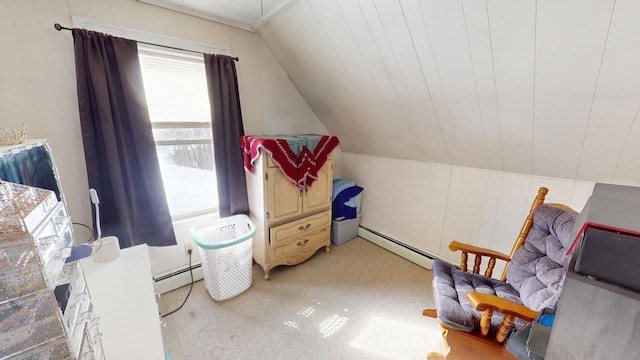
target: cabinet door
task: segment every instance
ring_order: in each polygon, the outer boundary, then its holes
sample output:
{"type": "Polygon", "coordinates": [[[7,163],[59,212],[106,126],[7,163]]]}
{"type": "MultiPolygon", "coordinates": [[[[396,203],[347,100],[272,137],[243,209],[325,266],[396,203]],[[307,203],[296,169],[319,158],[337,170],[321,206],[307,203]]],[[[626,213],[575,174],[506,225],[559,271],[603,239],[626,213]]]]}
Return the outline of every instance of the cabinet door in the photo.
{"type": "Polygon", "coordinates": [[[303,212],[306,213],[323,210],[330,208],[331,204],[333,173],[333,163],[332,159],[328,159],[323,166],[318,172],[318,179],[311,184],[313,185],[305,190],[303,212]]]}
{"type": "Polygon", "coordinates": [[[294,186],[292,182],[285,177],[278,167],[267,168],[267,187],[267,223],[272,224],[301,215],[302,213],[302,200],[303,192],[294,186]]]}

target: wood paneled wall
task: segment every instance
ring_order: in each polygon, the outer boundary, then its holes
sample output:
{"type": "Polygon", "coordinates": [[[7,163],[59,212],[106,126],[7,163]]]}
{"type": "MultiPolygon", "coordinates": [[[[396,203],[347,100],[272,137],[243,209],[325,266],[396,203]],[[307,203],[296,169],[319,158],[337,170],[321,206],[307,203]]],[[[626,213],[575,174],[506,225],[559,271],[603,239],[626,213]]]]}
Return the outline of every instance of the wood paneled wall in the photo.
{"type": "MultiPolygon", "coordinates": [[[[394,159],[342,152],[341,177],[353,180],[365,189],[362,196],[361,224],[406,244],[441,258],[457,263],[460,255],[448,250],[449,241],[456,240],[509,253],[539,188],[543,186],[550,189],[545,202],[563,203],[580,212],[593,191],[594,183],[505,172],[500,171],[434,163],[394,159]]],[[[502,268],[500,264],[494,272],[499,276],[502,268]]]]}
{"type": "Polygon", "coordinates": [[[284,12],[258,31],[296,86],[331,133],[340,137],[344,151],[382,157],[421,161],[591,182],[608,182],[636,185],[640,182],[640,128],[637,117],[640,101],[640,21],[640,3],[632,0],[411,0],[300,0],[296,5],[284,12]]]}

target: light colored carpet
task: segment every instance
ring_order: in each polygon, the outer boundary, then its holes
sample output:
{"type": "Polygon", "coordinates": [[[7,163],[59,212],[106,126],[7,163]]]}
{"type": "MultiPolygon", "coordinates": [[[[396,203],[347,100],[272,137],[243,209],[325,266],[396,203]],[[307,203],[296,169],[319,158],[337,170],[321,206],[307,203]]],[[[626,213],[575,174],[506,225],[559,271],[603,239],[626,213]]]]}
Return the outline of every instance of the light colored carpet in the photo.
{"type": "MultiPolygon", "coordinates": [[[[339,246],[333,246],[328,254],[322,248],[309,260],[299,265],[277,267],[270,272],[270,279],[265,281],[262,267],[253,264],[253,283],[247,291],[233,298],[219,302],[212,300],[202,281],[195,282],[191,296],[181,310],[164,318],[163,336],[165,347],[174,360],[201,359],[400,359],[424,359],[430,351],[441,351],[442,340],[436,320],[422,316],[422,310],[434,306],[431,285],[431,272],[365,240],[357,238],[339,246]]],[[[164,314],[178,307],[186,296],[189,285],[163,295],[159,301],[160,312],[164,314]]]]}

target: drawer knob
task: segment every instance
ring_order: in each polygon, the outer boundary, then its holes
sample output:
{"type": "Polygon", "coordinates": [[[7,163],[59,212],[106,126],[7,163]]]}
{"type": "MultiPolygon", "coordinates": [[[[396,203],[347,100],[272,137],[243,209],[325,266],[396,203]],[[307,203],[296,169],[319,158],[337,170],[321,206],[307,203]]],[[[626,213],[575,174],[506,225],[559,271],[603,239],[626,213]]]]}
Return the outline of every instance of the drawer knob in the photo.
{"type": "Polygon", "coordinates": [[[46,236],[48,237],[38,238],[38,240],[37,240],[39,245],[42,246],[47,247],[52,245],[55,244],[58,239],[58,237],[56,236],[46,236]]]}
{"type": "Polygon", "coordinates": [[[300,241],[295,244],[300,247],[306,245],[308,243],[309,239],[305,239],[304,241],[300,241]]]}
{"type": "Polygon", "coordinates": [[[311,226],[311,224],[309,223],[305,225],[301,225],[298,229],[300,231],[308,230],[311,226]]]}

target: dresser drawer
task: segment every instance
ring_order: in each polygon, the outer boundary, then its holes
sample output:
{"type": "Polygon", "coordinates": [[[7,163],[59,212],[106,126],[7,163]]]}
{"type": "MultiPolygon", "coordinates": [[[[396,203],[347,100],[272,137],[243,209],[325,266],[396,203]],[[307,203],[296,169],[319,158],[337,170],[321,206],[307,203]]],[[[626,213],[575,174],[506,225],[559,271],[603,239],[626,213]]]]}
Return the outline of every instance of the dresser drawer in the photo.
{"type": "Polygon", "coordinates": [[[44,218],[48,216],[48,215],[58,202],[54,192],[42,189],[36,190],[37,188],[21,186],[18,191],[23,191],[12,200],[19,210],[20,214],[23,218],[24,224],[28,232],[35,232],[37,227],[44,218]]]}
{"type": "Polygon", "coordinates": [[[281,225],[274,227],[270,229],[270,240],[271,246],[275,246],[291,237],[300,235],[301,236],[314,232],[322,227],[329,226],[331,223],[331,215],[329,211],[321,213],[304,218],[281,225]]]}
{"type": "Polygon", "coordinates": [[[71,234],[71,221],[67,214],[64,204],[60,202],[56,206],[37,227],[32,233],[41,256],[45,264],[56,255],[60,248],[65,247],[69,247],[74,243],[71,234]]]}
{"type": "Polygon", "coordinates": [[[0,333],[0,358],[5,358],[44,343],[50,339],[65,335],[63,325],[58,315],[60,310],[57,302],[53,293],[45,288],[39,292],[0,304],[0,323],[3,329],[0,333]]]}
{"type": "Polygon", "coordinates": [[[5,300],[18,298],[30,294],[47,287],[47,283],[40,267],[36,265],[26,267],[12,268],[1,273],[0,274],[0,299],[5,300]]]}
{"type": "Polygon", "coordinates": [[[9,269],[14,268],[18,269],[33,266],[40,267],[40,259],[37,253],[37,248],[35,247],[33,238],[28,235],[22,235],[9,240],[4,239],[0,241],[0,269],[9,269]]]}
{"type": "Polygon", "coordinates": [[[319,244],[325,244],[329,242],[330,236],[330,226],[326,226],[318,229],[312,232],[307,232],[285,239],[283,239],[279,242],[271,245],[271,250],[272,260],[275,261],[283,257],[295,257],[296,252],[306,252],[306,250],[313,248],[314,252],[320,247],[319,244]]]}
{"type": "Polygon", "coordinates": [[[74,358],[69,351],[65,336],[61,336],[52,340],[39,345],[26,351],[21,351],[5,359],[8,360],[22,360],[45,359],[73,360],[74,358]]]}

